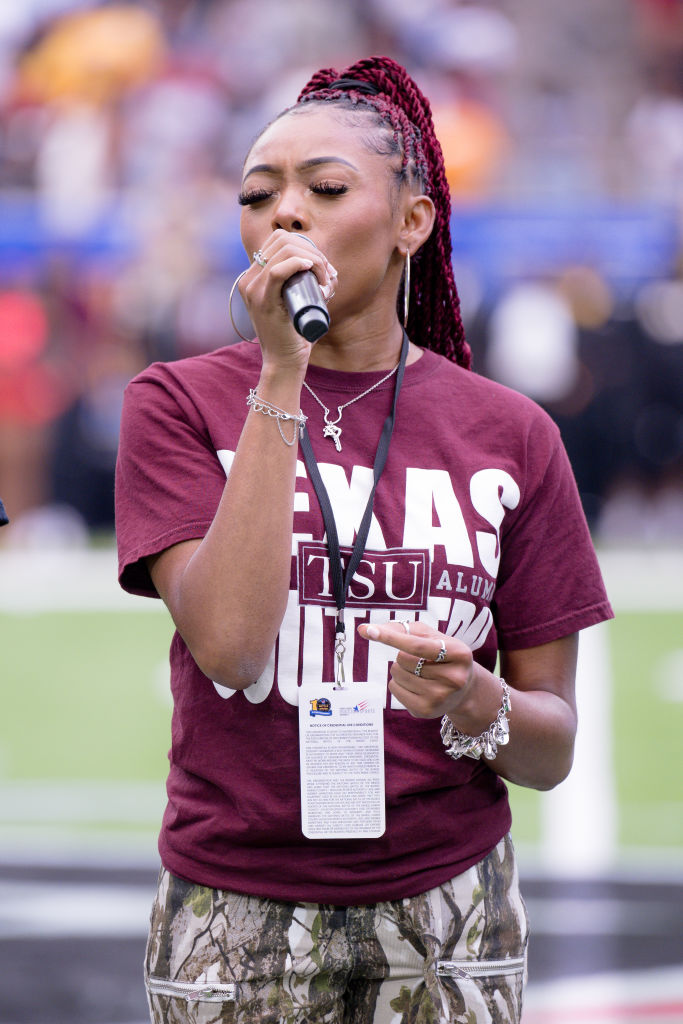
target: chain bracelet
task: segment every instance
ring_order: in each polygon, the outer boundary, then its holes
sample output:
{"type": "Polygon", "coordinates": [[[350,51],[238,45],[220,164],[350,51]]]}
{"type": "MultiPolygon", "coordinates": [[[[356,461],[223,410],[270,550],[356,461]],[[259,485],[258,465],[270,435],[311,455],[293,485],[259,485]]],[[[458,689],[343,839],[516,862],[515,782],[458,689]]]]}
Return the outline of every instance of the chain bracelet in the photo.
{"type": "Polygon", "coordinates": [[[506,745],[509,741],[509,726],[508,715],[511,709],[510,690],[505,680],[501,678],[500,681],[503,691],[501,707],[496,718],[489,728],[477,737],[470,736],[459,731],[453,724],[447,715],[442,717],[440,734],[445,747],[445,753],[455,760],[465,756],[475,759],[480,759],[482,755],[490,761],[496,757],[499,746],[506,745]]]}
{"type": "Polygon", "coordinates": [[[247,406],[257,412],[275,419],[280,435],[287,446],[291,447],[296,443],[297,433],[302,434],[307,418],[300,409],[298,414],[290,414],[258,395],[256,389],[251,389],[247,398],[247,406]],[[290,441],[283,432],[281,424],[290,421],[295,422],[294,435],[290,441]]]}

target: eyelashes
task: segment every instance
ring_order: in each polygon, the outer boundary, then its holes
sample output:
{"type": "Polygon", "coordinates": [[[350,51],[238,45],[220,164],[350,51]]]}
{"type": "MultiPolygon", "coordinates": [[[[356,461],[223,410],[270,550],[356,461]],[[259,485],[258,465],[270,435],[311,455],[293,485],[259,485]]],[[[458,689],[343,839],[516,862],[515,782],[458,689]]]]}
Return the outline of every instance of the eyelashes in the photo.
{"type": "Polygon", "coordinates": [[[331,196],[335,196],[345,194],[348,190],[348,186],[344,184],[324,181],[311,186],[310,189],[313,193],[331,196]]]}
{"type": "Polygon", "coordinates": [[[247,192],[241,192],[238,196],[238,203],[242,206],[249,206],[269,198],[273,194],[264,189],[255,189],[247,192]]]}
{"type": "MultiPolygon", "coordinates": [[[[269,199],[276,193],[263,188],[256,188],[251,190],[241,192],[238,197],[238,204],[241,206],[250,206],[269,199]]],[[[348,192],[348,186],[345,184],[322,181],[308,187],[314,194],[333,197],[342,195],[348,192]]]]}

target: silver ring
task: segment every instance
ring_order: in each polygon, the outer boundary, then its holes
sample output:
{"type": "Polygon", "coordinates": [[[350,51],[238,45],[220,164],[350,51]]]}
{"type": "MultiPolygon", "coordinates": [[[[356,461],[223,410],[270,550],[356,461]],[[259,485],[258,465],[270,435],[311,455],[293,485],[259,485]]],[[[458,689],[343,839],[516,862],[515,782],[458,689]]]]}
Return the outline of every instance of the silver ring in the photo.
{"type": "Polygon", "coordinates": [[[253,261],[261,267],[264,268],[268,262],[260,249],[257,251],[253,252],[253,261]]]}
{"type": "Polygon", "coordinates": [[[400,624],[402,625],[405,630],[407,634],[410,634],[410,620],[400,620],[400,624]]]}
{"type": "Polygon", "coordinates": [[[435,663],[443,663],[446,659],[446,647],[445,640],[441,637],[441,649],[434,660],[435,663]]]}
{"type": "Polygon", "coordinates": [[[421,678],[422,670],[427,660],[424,658],[420,658],[417,663],[414,670],[414,675],[421,678]]]}

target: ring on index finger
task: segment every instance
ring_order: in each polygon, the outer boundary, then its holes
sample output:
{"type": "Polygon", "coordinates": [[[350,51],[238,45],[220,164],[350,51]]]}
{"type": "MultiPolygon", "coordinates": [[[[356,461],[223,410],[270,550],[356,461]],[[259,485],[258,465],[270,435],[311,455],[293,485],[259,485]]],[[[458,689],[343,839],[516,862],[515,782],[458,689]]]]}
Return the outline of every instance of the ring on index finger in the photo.
{"type": "Polygon", "coordinates": [[[264,268],[267,263],[267,257],[266,259],[260,249],[257,251],[253,252],[253,261],[261,267],[264,268]]]}
{"type": "Polygon", "coordinates": [[[446,659],[446,646],[444,638],[441,638],[441,648],[434,660],[435,663],[443,663],[446,659]]]}

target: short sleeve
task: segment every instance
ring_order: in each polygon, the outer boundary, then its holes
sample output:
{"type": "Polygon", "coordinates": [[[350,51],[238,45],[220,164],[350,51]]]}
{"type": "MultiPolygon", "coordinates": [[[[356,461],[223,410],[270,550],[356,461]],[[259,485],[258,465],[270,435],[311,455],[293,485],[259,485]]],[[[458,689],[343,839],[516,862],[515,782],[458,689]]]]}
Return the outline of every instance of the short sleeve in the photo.
{"type": "Polygon", "coordinates": [[[211,524],[225,484],[225,475],[202,418],[191,398],[160,363],[132,381],[125,390],[116,471],[116,529],[119,563],[119,581],[125,590],[137,594],[157,596],[145,563],[146,558],[182,541],[203,537],[211,524]]]}
{"type": "Polygon", "coordinates": [[[547,419],[530,433],[527,486],[519,506],[501,537],[501,561],[493,606],[500,648],[509,650],[522,649],[546,643],[613,617],[569,460],[555,425],[547,419]]]}

